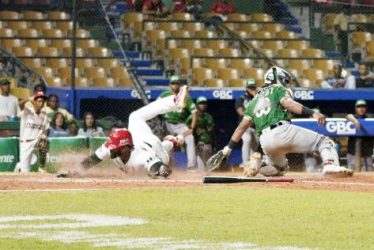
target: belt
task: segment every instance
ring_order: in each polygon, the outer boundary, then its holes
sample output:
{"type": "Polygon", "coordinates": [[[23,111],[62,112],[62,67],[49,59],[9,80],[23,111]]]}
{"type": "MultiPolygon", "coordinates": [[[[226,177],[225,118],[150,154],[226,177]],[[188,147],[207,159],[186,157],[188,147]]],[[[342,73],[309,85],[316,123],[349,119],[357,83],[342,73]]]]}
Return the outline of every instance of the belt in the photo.
{"type": "Polygon", "coordinates": [[[20,140],[20,142],[25,143],[31,142],[37,139],[28,139],[26,140],[20,140]]]}
{"type": "Polygon", "coordinates": [[[267,127],[261,131],[260,135],[261,135],[268,132],[273,129],[282,125],[289,124],[289,122],[285,121],[280,121],[267,127]]]}

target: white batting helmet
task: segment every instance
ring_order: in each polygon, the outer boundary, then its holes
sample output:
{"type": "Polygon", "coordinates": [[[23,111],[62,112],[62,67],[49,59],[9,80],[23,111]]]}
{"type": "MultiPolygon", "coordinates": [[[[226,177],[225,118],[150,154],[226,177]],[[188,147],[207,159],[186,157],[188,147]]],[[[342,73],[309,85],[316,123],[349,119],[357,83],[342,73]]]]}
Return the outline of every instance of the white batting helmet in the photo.
{"type": "Polygon", "coordinates": [[[287,86],[291,81],[291,74],[287,71],[277,66],[273,66],[265,73],[264,78],[264,86],[268,86],[272,84],[280,84],[284,86],[287,86]]]}

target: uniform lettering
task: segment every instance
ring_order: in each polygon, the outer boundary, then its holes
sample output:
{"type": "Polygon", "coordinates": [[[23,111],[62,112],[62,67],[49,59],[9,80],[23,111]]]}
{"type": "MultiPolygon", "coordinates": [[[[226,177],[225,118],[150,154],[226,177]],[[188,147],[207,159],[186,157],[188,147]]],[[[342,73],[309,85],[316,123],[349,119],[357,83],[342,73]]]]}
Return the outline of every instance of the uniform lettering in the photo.
{"type": "Polygon", "coordinates": [[[26,123],[26,128],[40,130],[41,130],[43,126],[42,124],[28,123],[30,122],[26,123]]]}

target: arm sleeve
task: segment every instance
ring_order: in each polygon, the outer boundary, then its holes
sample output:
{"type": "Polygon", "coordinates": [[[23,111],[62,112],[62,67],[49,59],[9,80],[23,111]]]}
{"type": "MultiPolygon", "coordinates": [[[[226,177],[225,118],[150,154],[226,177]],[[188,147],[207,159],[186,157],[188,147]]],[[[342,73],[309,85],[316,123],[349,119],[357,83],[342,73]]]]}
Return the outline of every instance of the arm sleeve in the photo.
{"type": "Polygon", "coordinates": [[[21,116],[21,112],[19,103],[17,99],[16,100],[16,115],[19,119],[21,116]]]}
{"type": "Polygon", "coordinates": [[[101,160],[103,160],[108,157],[110,156],[110,151],[109,149],[105,147],[105,143],[103,144],[95,151],[95,155],[101,160]]]}
{"type": "Polygon", "coordinates": [[[196,106],[192,99],[190,97],[188,103],[189,101],[189,107],[188,108],[191,114],[192,113],[197,112],[196,106]]]}
{"type": "Polygon", "coordinates": [[[236,98],[235,105],[235,110],[236,110],[240,107],[244,107],[243,103],[244,105],[244,98],[242,96],[240,97],[237,99],[236,98]]]}
{"type": "Polygon", "coordinates": [[[281,86],[276,86],[278,87],[274,88],[275,95],[274,95],[276,99],[275,101],[278,103],[279,103],[285,98],[289,98],[293,99],[292,96],[289,91],[285,87],[281,86]]]}

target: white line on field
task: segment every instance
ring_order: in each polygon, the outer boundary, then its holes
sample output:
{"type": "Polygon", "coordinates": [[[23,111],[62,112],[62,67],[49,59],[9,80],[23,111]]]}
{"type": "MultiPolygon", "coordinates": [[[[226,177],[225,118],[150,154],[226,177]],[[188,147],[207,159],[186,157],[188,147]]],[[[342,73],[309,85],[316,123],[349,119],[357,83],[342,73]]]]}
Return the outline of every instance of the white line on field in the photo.
{"type": "Polygon", "coordinates": [[[332,185],[330,184],[337,185],[342,185],[359,186],[374,186],[374,183],[370,183],[354,182],[341,182],[323,181],[317,181],[309,180],[305,180],[301,182],[308,183],[312,183],[321,184],[332,185]]]}

